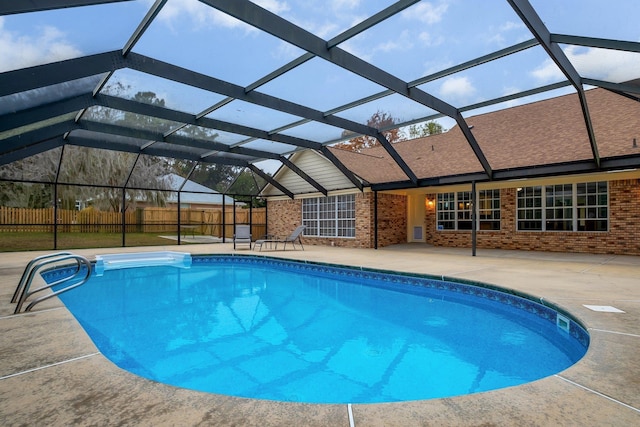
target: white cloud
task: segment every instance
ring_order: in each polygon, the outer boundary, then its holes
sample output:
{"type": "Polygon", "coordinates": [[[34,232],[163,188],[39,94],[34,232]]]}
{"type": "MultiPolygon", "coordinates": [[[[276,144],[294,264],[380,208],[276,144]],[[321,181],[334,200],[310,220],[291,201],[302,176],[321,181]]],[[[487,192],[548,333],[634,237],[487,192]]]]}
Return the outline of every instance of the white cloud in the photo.
{"type": "Polygon", "coordinates": [[[283,1],[273,0],[253,0],[253,4],[254,3],[271,12],[277,14],[288,11],[290,8],[287,2],[283,1]]]}
{"type": "Polygon", "coordinates": [[[287,60],[291,60],[301,55],[301,50],[294,46],[290,44],[280,40],[276,49],[271,55],[275,58],[279,58],[287,60]]]}
{"type": "Polygon", "coordinates": [[[441,36],[439,36],[435,38],[429,33],[425,31],[423,31],[418,35],[418,39],[424,47],[432,47],[440,45],[444,42],[444,38],[441,36]]]}
{"type": "MultiPolygon", "coordinates": [[[[619,83],[640,77],[640,54],[605,49],[587,48],[587,49],[575,46],[570,46],[564,49],[565,54],[581,76],[591,78],[619,83]]],[[[537,68],[530,72],[539,82],[546,83],[565,79],[564,75],[551,59],[547,59],[537,68]]]]}
{"type": "Polygon", "coordinates": [[[432,43],[432,36],[427,32],[421,32],[418,37],[418,38],[421,42],[427,46],[430,46],[432,43]]]}
{"type": "MultiPolygon", "coordinates": [[[[239,20],[206,5],[197,0],[173,0],[166,3],[157,19],[176,31],[172,24],[178,19],[183,18],[189,19],[196,28],[222,27],[232,29],[242,29],[248,32],[256,31],[253,27],[239,20]]],[[[288,6],[284,3],[273,0],[256,0],[255,3],[266,9],[277,12],[281,10],[287,10],[288,6]]]]}
{"type": "Polygon", "coordinates": [[[515,30],[525,29],[527,27],[521,22],[519,22],[507,21],[499,27],[499,31],[502,32],[506,32],[510,31],[515,30]]]}
{"type": "Polygon", "coordinates": [[[405,18],[412,19],[416,19],[427,24],[434,24],[441,21],[448,8],[448,4],[440,2],[440,3],[436,5],[432,2],[425,2],[423,1],[416,5],[405,10],[402,14],[405,18]]]}
{"type": "Polygon", "coordinates": [[[46,26],[34,29],[34,31],[27,35],[20,34],[7,30],[4,26],[4,18],[0,16],[0,72],[18,69],[67,59],[81,56],[82,52],[69,41],[66,38],[66,34],[54,26],[46,26]]]}
{"type": "Polygon", "coordinates": [[[563,74],[553,61],[550,59],[546,59],[543,63],[531,72],[531,74],[534,78],[540,82],[545,83],[561,80],[563,78],[563,74]]]}
{"type": "Polygon", "coordinates": [[[453,62],[447,59],[443,58],[437,58],[435,59],[431,58],[423,63],[423,71],[422,75],[427,76],[451,67],[455,64],[453,62]]]}
{"type": "MultiPolygon", "coordinates": [[[[505,96],[512,95],[518,93],[522,91],[520,88],[513,86],[509,86],[511,87],[504,87],[502,91],[502,95],[500,96],[505,96]]],[[[509,108],[514,107],[523,103],[522,98],[517,98],[519,99],[513,99],[509,101],[507,101],[501,104],[503,107],[501,108],[509,108]]]]}
{"type": "Polygon", "coordinates": [[[440,88],[439,94],[443,97],[459,99],[467,99],[475,94],[476,90],[470,80],[466,77],[450,77],[443,82],[440,88]]]}
{"type": "Polygon", "coordinates": [[[502,96],[505,96],[515,94],[521,91],[521,89],[517,87],[513,86],[509,86],[511,87],[504,87],[502,91],[502,96]]]}
{"type": "Polygon", "coordinates": [[[204,14],[198,12],[202,11],[202,4],[196,0],[172,0],[172,1],[165,3],[157,19],[166,23],[171,23],[181,15],[184,14],[192,17],[200,21],[204,19],[204,14]]]}
{"type": "Polygon", "coordinates": [[[360,0],[331,0],[330,3],[332,9],[337,11],[344,10],[352,10],[356,8],[360,4],[360,0]]]}
{"type": "Polygon", "coordinates": [[[328,39],[343,30],[339,26],[336,22],[323,21],[321,22],[309,21],[307,20],[305,21],[293,18],[290,18],[292,22],[302,28],[303,28],[317,36],[324,39],[328,39]]]}
{"type": "Polygon", "coordinates": [[[363,60],[371,62],[378,54],[382,55],[397,52],[406,52],[414,47],[414,38],[409,30],[404,30],[398,34],[395,34],[393,39],[382,41],[375,44],[365,38],[362,38],[356,41],[352,40],[348,40],[340,45],[342,49],[363,60]]]}
{"type": "Polygon", "coordinates": [[[351,54],[365,61],[371,61],[373,55],[373,51],[369,49],[366,51],[360,48],[360,44],[355,43],[351,40],[348,40],[340,45],[340,49],[341,48],[351,54]]]}
{"type": "Polygon", "coordinates": [[[386,53],[396,51],[405,51],[411,49],[413,46],[413,40],[408,30],[403,30],[398,36],[395,40],[389,40],[385,42],[381,43],[374,47],[374,52],[382,52],[386,53]]]}
{"type": "Polygon", "coordinates": [[[591,48],[584,50],[574,46],[571,46],[565,49],[567,56],[577,70],[582,76],[619,83],[640,77],[640,56],[636,53],[604,49],[591,48]]]}
{"type": "MultiPolygon", "coordinates": [[[[507,40],[512,41],[514,38],[512,34],[518,32],[522,30],[526,30],[526,26],[522,23],[515,22],[511,21],[508,21],[500,25],[496,30],[493,26],[490,30],[491,34],[487,38],[489,43],[495,44],[499,46],[504,46],[507,44],[507,40]],[[507,35],[507,33],[511,33],[511,35],[507,35]]],[[[526,39],[527,38],[523,35],[523,36],[519,38],[526,39]]]]}

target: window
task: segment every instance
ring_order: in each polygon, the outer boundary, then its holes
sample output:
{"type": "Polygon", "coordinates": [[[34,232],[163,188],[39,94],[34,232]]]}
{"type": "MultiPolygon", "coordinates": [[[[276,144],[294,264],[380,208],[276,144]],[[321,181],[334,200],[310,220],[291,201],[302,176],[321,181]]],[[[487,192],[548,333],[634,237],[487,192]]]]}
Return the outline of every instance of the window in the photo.
{"type": "Polygon", "coordinates": [[[500,230],[500,190],[480,190],[478,196],[478,210],[479,230],[500,230]]]}
{"type": "Polygon", "coordinates": [[[577,231],[608,231],[608,195],[606,182],[592,182],[590,183],[581,183],[577,184],[577,216],[577,231]]]}
{"type": "Polygon", "coordinates": [[[546,231],[573,231],[573,189],[571,184],[565,184],[563,185],[554,185],[545,187],[546,199],[546,207],[545,211],[546,223],[546,231]]]}
{"type": "MultiPolygon", "coordinates": [[[[451,192],[438,194],[437,201],[437,230],[471,230],[473,225],[472,218],[472,192],[451,192]]],[[[499,190],[480,190],[478,193],[478,214],[477,218],[479,230],[500,230],[500,194],[499,190]]]]}
{"type": "Polygon", "coordinates": [[[437,201],[437,230],[455,230],[455,193],[444,193],[438,194],[437,201]]]}
{"type": "Polygon", "coordinates": [[[327,197],[303,199],[302,208],[302,222],[306,227],[304,231],[304,236],[331,237],[355,237],[355,195],[351,194],[349,195],[331,196],[327,197]]]}
{"type": "Polygon", "coordinates": [[[459,192],[456,194],[457,200],[457,230],[472,230],[472,201],[471,192],[459,192]]]}
{"type": "Polygon", "coordinates": [[[518,230],[542,230],[542,187],[538,186],[532,187],[519,188],[517,192],[517,218],[518,230]]]}
{"type": "Polygon", "coordinates": [[[565,184],[519,188],[517,194],[517,228],[521,231],[608,231],[608,191],[606,182],[592,182],[590,183],[565,184]]]}

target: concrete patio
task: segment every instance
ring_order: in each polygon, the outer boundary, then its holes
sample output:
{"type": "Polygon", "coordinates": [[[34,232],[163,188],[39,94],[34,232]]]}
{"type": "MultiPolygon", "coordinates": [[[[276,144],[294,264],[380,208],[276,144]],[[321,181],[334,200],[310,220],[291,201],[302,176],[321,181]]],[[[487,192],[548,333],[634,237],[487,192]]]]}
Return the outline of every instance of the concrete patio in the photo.
{"type": "MultiPolygon", "coordinates": [[[[591,336],[591,345],[586,356],[574,366],[558,374],[522,386],[451,398],[383,404],[351,405],[316,405],[253,400],[197,392],[152,382],[122,370],[103,357],[67,309],[55,298],[37,306],[33,312],[14,316],[11,296],[27,262],[43,252],[1,253],[0,261],[0,419],[3,426],[44,425],[228,426],[415,426],[422,425],[445,426],[550,426],[640,426],[640,257],[487,250],[480,250],[475,258],[465,249],[438,248],[420,244],[406,244],[374,250],[305,246],[305,251],[262,251],[262,255],[448,276],[485,282],[521,291],[550,301],[566,309],[586,325],[591,336]],[[625,313],[598,312],[586,309],[583,305],[614,306],[625,313]]],[[[232,244],[201,245],[81,250],[73,251],[91,258],[98,254],[158,250],[180,250],[204,254],[233,253],[232,244]]],[[[261,254],[239,249],[236,253],[261,254]]]]}

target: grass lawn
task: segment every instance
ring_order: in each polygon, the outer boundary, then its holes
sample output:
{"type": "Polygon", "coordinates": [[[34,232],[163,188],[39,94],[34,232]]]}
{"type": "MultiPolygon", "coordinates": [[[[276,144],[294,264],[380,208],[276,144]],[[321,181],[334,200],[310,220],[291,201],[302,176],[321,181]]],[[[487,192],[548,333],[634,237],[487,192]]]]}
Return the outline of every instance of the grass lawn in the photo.
{"type": "MultiPolygon", "coordinates": [[[[0,252],[4,252],[38,250],[54,250],[54,237],[53,233],[38,232],[2,232],[0,235],[0,252]]],[[[112,247],[122,247],[122,235],[118,233],[77,233],[58,233],[57,246],[57,250],[68,249],[112,247]]],[[[125,237],[126,246],[177,245],[177,241],[159,237],[157,233],[127,233],[125,237]]]]}

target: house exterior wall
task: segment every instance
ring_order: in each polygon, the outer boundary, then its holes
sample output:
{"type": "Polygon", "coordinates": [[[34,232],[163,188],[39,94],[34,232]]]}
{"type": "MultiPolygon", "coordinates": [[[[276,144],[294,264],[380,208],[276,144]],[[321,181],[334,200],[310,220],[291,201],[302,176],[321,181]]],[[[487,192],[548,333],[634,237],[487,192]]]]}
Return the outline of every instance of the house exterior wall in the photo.
{"type": "MultiPolygon", "coordinates": [[[[403,195],[378,193],[378,247],[380,247],[407,242],[407,217],[408,205],[407,196],[403,195]]],[[[371,195],[371,206],[374,205],[373,201],[374,195],[370,193],[371,195]]],[[[374,228],[373,217],[372,213],[371,230],[374,228]]],[[[373,236],[372,237],[372,243],[370,247],[374,247],[373,236]]]]}
{"type": "MultiPolygon", "coordinates": [[[[640,179],[609,180],[609,232],[560,232],[516,231],[516,210],[517,188],[504,188],[500,190],[501,212],[501,231],[477,231],[477,248],[532,250],[559,252],[595,253],[640,255],[640,179]]],[[[426,229],[426,242],[436,246],[459,247],[471,247],[471,231],[436,231],[436,209],[433,205],[427,209],[425,217],[426,229]]],[[[436,194],[427,194],[427,200],[436,200],[436,194]]]]}
{"type": "MultiPolygon", "coordinates": [[[[295,228],[302,224],[302,203],[301,199],[269,199],[267,202],[267,233],[272,236],[285,237],[291,234],[295,228]]],[[[308,239],[304,237],[302,239],[304,245],[308,243],[308,239]]]]}
{"type": "MultiPolygon", "coordinates": [[[[374,193],[355,193],[355,210],[356,234],[355,238],[317,237],[303,236],[303,244],[346,247],[353,248],[375,248],[374,216],[375,206],[374,193]]],[[[378,246],[381,247],[393,244],[407,242],[407,196],[403,195],[378,193],[378,246]]],[[[296,227],[302,224],[302,199],[269,199],[268,204],[268,233],[280,237],[288,236],[296,227]]]]}
{"type": "MultiPolygon", "coordinates": [[[[500,188],[501,229],[497,231],[477,231],[477,248],[527,250],[538,251],[640,255],[640,178],[618,179],[609,181],[608,187],[609,207],[609,230],[605,232],[560,232],[516,231],[517,187],[500,188]]],[[[408,209],[410,196],[401,194],[378,193],[378,247],[407,242],[412,231],[408,225],[408,209]]],[[[303,244],[363,248],[375,248],[374,192],[359,193],[355,194],[356,206],[356,238],[333,238],[303,237],[303,244]]],[[[268,233],[286,237],[296,227],[302,223],[302,199],[269,199],[268,204],[268,233]]],[[[471,231],[436,230],[436,203],[426,203],[424,221],[425,242],[434,246],[471,248],[471,231]]],[[[438,195],[430,192],[426,196],[426,201],[435,201],[438,195]]],[[[420,195],[419,200],[425,200],[424,195],[420,195]]],[[[521,182],[517,186],[527,185],[521,182]]]]}

